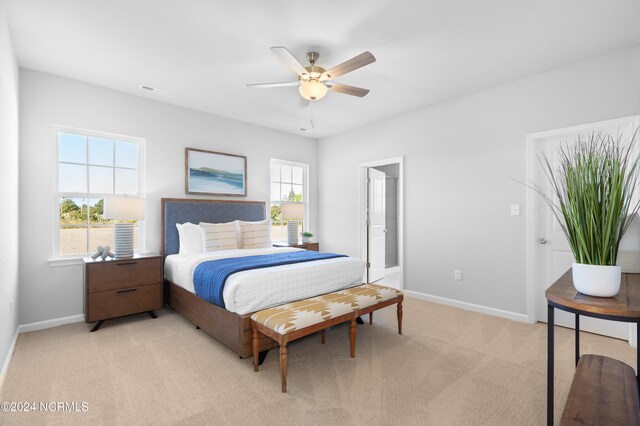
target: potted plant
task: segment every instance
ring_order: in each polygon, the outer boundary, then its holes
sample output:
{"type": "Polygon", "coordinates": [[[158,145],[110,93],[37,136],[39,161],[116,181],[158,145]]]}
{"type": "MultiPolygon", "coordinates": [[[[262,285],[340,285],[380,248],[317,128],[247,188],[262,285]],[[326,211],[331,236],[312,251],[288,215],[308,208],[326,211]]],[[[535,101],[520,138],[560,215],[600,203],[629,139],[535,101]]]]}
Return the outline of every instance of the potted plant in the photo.
{"type": "Polygon", "coordinates": [[[305,231],[300,235],[302,235],[302,239],[303,243],[308,243],[313,236],[314,234],[310,232],[306,231],[305,231]]]}
{"type": "Polygon", "coordinates": [[[541,195],[550,207],[561,226],[575,258],[572,269],[573,281],[576,290],[587,295],[603,297],[615,296],[619,292],[621,276],[621,266],[616,266],[619,244],[640,206],[633,196],[639,182],[640,157],[634,150],[638,133],[637,128],[627,143],[623,141],[621,135],[615,137],[609,133],[601,132],[578,137],[574,145],[564,144],[558,150],[558,163],[557,167],[545,154],[540,160],[543,169],[551,185],[553,194],[550,198],[539,188],[533,188],[541,195]]]}

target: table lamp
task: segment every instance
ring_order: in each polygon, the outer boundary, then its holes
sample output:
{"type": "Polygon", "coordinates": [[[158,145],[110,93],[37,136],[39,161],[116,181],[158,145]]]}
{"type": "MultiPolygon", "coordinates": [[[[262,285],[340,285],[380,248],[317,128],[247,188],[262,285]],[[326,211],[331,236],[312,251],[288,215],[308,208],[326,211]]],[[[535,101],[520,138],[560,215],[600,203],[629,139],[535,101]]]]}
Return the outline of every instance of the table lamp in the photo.
{"type": "Polygon", "coordinates": [[[113,197],[105,197],[103,216],[106,219],[110,219],[119,220],[115,224],[115,246],[114,251],[116,259],[121,258],[131,258],[134,254],[134,249],[133,245],[134,239],[134,224],[125,221],[144,219],[145,213],[145,203],[143,198],[122,196],[115,196],[113,197]]]}
{"type": "Polygon", "coordinates": [[[282,205],[282,217],[287,220],[288,224],[288,244],[298,244],[298,228],[299,220],[303,219],[304,213],[304,203],[286,203],[282,205]]]}

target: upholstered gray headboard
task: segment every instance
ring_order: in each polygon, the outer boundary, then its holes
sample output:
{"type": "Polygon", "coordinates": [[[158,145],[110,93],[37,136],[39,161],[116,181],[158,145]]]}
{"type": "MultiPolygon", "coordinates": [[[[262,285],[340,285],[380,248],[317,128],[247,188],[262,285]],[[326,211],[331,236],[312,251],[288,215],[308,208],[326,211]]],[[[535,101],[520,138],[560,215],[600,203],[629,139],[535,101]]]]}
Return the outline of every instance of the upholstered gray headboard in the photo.
{"type": "Polygon", "coordinates": [[[257,221],[266,219],[266,206],[264,201],[238,201],[216,200],[190,199],[162,198],[162,240],[163,256],[177,254],[179,250],[179,241],[176,223],[183,223],[187,222],[196,223],[202,222],[215,223],[222,223],[236,220],[257,221]]]}

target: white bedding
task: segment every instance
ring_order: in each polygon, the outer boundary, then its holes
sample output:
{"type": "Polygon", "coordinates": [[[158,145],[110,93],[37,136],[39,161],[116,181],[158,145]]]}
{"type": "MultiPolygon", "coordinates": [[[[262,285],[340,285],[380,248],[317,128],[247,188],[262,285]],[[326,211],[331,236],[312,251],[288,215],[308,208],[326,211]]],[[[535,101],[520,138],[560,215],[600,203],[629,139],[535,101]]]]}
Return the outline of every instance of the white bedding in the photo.
{"type": "MultiPolygon", "coordinates": [[[[240,314],[244,314],[346,288],[362,284],[365,263],[360,259],[348,257],[336,258],[243,271],[230,275],[227,279],[223,293],[223,297],[226,310],[240,314]]],[[[269,248],[228,250],[214,252],[167,256],[165,260],[165,278],[189,291],[194,293],[193,272],[198,264],[205,261],[226,258],[298,251],[296,248],[273,247],[269,248]]]]}

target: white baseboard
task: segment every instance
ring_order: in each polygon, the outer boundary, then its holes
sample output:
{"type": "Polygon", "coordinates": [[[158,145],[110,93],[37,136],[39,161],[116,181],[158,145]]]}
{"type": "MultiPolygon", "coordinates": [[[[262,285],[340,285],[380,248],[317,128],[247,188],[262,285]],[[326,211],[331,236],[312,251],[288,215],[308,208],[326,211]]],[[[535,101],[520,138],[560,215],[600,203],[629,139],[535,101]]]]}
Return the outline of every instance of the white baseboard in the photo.
{"type": "Polygon", "coordinates": [[[407,296],[431,302],[442,304],[480,313],[492,315],[520,322],[529,323],[527,315],[484,306],[441,297],[404,289],[403,291],[407,296]]]}
{"type": "Polygon", "coordinates": [[[34,331],[41,330],[58,326],[68,324],[80,322],[84,320],[83,314],[76,315],[54,319],[24,324],[18,326],[18,333],[21,333],[34,331]]]}
{"type": "Polygon", "coordinates": [[[13,354],[19,333],[18,329],[16,329],[13,339],[3,364],[2,370],[0,372],[0,391],[2,387],[10,362],[13,356],[13,354]]]}

